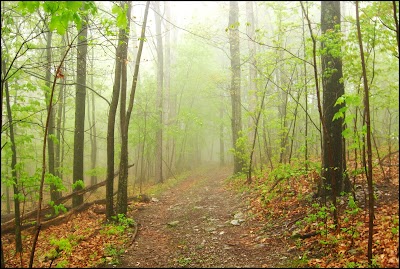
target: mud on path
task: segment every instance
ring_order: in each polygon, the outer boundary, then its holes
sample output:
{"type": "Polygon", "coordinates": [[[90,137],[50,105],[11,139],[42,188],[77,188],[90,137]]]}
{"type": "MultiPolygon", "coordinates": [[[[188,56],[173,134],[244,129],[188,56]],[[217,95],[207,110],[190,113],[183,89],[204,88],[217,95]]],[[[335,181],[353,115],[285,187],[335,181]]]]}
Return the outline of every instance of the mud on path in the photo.
{"type": "Polygon", "coordinates": [[[140,209],[127,214],[137,222],[139,226],[137,235],[134,242],[121,257],[121,264],[112,267],[133,267],[285,267],[290,260],[296,256],[293,249],[281,234],[266,229],[266,223],[253,219],[247,213],[246,198],[224,187],[224,180],[231,175],[232,168],[216,168],[208,171],[202,170],[194,171],[189,177],[157,197],[157,202],[152,201],[140,209]]]}

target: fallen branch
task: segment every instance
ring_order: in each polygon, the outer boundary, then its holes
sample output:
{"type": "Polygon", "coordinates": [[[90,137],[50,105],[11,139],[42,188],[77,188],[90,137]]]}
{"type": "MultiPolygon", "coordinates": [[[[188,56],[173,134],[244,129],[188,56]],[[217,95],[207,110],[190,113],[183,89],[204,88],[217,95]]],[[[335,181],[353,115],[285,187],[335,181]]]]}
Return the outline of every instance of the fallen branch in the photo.
{"type": "Polygon", "coordinates": [[[392,152],[384,156],[379,163],[380,165],[389,166],[397,166],[398,164],[391,165],[385,164],[384,163],[385,159],[391,156],[392,155],[393,155],[399,152],[399,150],[398,150],[394,152],[392,152]]]}
{"type": "Polygon", "coordinates": [[[320,234],[320,231],[314,231],[304,234],[297,233],[291,236],[294,239],[301,238],[299,239],[304,239],[312,237],[316,235],[320,234]]]}
{"type": "MultiPolygon", "coordinates": [[[[83,204],[77,207],[73,208],[64,214],[52,217],[41,223],[41,229],[46,228],[59,222],[69,221],[67,218],[71,217],[73,214],[81,212],[87,209],[91,206],[95,204],[106,204],[106,199],[99,199],[94,201],[83,204]]],[[[141,196],[148,197],[143,195],[128,197],[128,201],[148,202],[147,199],[141,196]]],[[[14,225],[9,227],[2,227],[1,232],[3,234],[14,232],[14,225]]],[[[21,231],[31,228],[37,224],[34,221],[33,222],[21,225],[21,231]]],[[[105,214],[105,210],[103,211],[95,211],[96,214],[105,214]]],[[[137,233],[137,227],[135,227],[134,237],[132,243],[133,243],[137,233]]],[[[118,194],[116,190],[113,195],[118,194]]]]}
{"type": "Polygon", "coordinates": [[[139,224],[135,222],[134,224],[135,228],[135,230],[132,237],[133,237],[131,242],[128,247],[129,247],[134,243],[136,236],[138,232],[138,226],[139,224]]]}
{"type": "MultiPolygon", "coordinates": [[[[60,204],[70,199],[75,195],[81,195],[91,191],[93,191],[106,184],[106,180],[91,186],[86,187],[78,191],[72,193],[63,197],[62,197],[55,201],[55,204],[60,204]]],[[[7,231],[8,229],[13,228],[14,228],[15,222],[14,218],[6,222],[1,225],[1,232],[7,231]]],[[[29,212],[23,216],[21,218],[21,222],[34,216],[37,214],[37,210],[36,210],[29,212]]],[[[46,211],[47,210],[52,209],[52,206],[48,205],[42,209],[42,211],[46,211]]],[[[114,178],[118,176],[119,175],[119,171],[118,171],[114,174],[114,178]]],[[[132,164],[127,167],[129,168],[135,165],[133,164],[132,164]]],[[[26,226],[27,225],[23,225],[21,228],[26,226]]]]}
{"type": "Polygon", "coordinates": [[[268,192],[271,192],[278,184],[279,183],[283,180],[287,178],[282,177],[280,178],[278,178],[268,192]]]}

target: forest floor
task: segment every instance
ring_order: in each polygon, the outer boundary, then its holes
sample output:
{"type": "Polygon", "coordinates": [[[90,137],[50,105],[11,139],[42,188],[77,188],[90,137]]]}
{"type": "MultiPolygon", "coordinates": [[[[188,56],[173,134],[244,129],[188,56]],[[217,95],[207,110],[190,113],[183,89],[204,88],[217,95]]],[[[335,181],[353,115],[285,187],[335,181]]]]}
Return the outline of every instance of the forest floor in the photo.
{"type": "Polygon", "coordinates": [[[143,206],[141,210],[133,211],[130,215],[139,225],[138,237],[122,257],[120,265],[115,266],[120,268],[139,267],[193,267],[197,268],[222,267],[252,267],[256,268],[265,267],[287,267],[292,259],[298,259],[298,255],[293,247],[295,242],[286,238],[283,232],[285,227],[278,222],[266,229],[266,223],[252,218],[248,213],[250,208],[249,202],[245,196],[226,189],[224,182],[232,172],[231,168],[196,171],[185,180],[173,188],[166,191],[159,197],[157,202],[152,202],[143,206]]]}
{"type": "MultiPolygon", "coordinates": [[[[351,199],[339,198],[340,229],[332,230],[329,209],[312,197],[313,173],[295,175],[279,181],[260,176],[249,185],[244,184],[245,178],[231,178],[232,167],[197,168],[163,186],[156,192],[148,192],[149,201],[130,202],[127,218],[121,218],[119,224],[104,224],[104,205],[95,205],[85,211],[75,215],[61,224],[52,226],[41,231],[38,242],[33,267],[101,267],[106,268],[159,267],[269,267],[367,267],[368,209],[365,203],[365,182],[356,183],[358,205],[351,204],[351,199]],[[127,225],[132,218],[136,225],[127,225]]],[[[374,235],[374,266],[399,268],[399,182],[398,167],[393,167],[391,179],[378,178],[375,183],[377,200],[375,208],[374,235]]],[[[1,235],[5,255],[6,267],[27,267],[33,235],[33,230],[23,230],[24,251],[22,257],[15,255],[14,237],[10,234],[1,235]]]]}

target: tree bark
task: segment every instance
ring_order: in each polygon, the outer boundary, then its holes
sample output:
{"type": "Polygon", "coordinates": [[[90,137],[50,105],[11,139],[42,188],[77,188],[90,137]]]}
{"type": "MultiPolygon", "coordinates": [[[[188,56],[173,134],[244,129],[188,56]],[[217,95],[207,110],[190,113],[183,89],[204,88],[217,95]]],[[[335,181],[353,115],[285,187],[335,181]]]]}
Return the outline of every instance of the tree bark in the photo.
{"type": "Polygon", "coordinates": [[[107,158],[106,199],[106,216],[107,220],[111,220],[111,218],[114,214],[113,200],[114,166],[114,162],[115,150],[114,146],[115,126],[115,120],[118,104],[120,92],[121,78],[121,72],[123,59],[122,56],[122,41],[125,34],[125,29],[119,29],[118,43],[116,50],[115,70],[113,90],[111,103],[108,116],[107,135],[107,158]]]}
{"type": "MultiPolygon", "coordinates": [[[[123,138],[127,140],[123,141],[123,145],[126,145],[126,150],[123,154],[121,149],[121,163],[122,161],[122,156],[126,156],[126,164],[120,167],[120,173],[126,178],[120,178],[119,182],[119,186],[122,186],[118,188],[117,205],[117,210],[119,214],[126,214],[128,205],[127,196],[127,184],[128,168],[127,164],[128,152],[127,148],[128,142],[128,136],[129,124],[133,106],[136,89],[141,56],[143,47],[143,43],[145,39],[145,32],[147,20],[148,12],[150,1],[147,1],[145,11],[138,51],[135,64],[135,68],[134,73],[128,108],[126,112],[126,117],[125,119],[126,123],[121,131],[126,134],[123,138]]],[[[128,14],[130,14],[130,3],[129,1],[128,10],[128,14]]]]}
{"type": "MultiPolygon", "coordinates": [[[[91,106],[91,110],[88,110],[88,117],[90,118],[89,123],[90,128],[91,160],[91,169],[95,174],[91,174],[91,185],[93,185],[97,183],[97,176],[95,171],[97,163],[97,141],[96,122],[96,118],[95,99],[95,95],[93,91],[92,92],[88,101],[88,106],[91,106]]],[[[94,90],[94,48],[92,48],[91,67],[91,86],[94,90]]]]}
{"type": "MultiPolygon", "coordinates": [[[[77,46],[77,83],[76,87],[75,110],[75,120],[74,143],[73,177],[73,184],[80,180],[84,181],[84,138],[85,116],[86,88],[86,79],[87,39],[87,25],[85,19],[82,22],[82,29],[78,37],[77,46]]],[[[83,195],[76,195],[73,199],[73,207],[77,206],[83,203],[83,195]]],[[[81,190],[82,186],[77,185],[74,190],[75,191],[81,190]]]]}
{"type": "Polygon", "coordinates": [[[357,32],[360,51],[360,55],[362,67],[362,72],[364,88],[364,100],[365,121],[367,129],[366,131],[367,147],[367,166],[364,166],[367,174],[368,191],[369,203],[368,201],[369,209],[369,226],[368,243],[368,247],[367,254],[369,267],[373,262],[372,258],[373,250],[372,251],[373,237],[374,215],[374,194],[373,190],[372,157],[371,127],[370,120],[369,95],[368,81],[367,77],[365,60],[364,55],[359,15],[359,1],[356,1],[356,16],[357,32]]]}
{"type": "Polygon", "coordinates": [[[234,153],[234,174],[242,172],[244,165],[243,155],[244,153],[242,148],[237,146],[237,141],[240,137],[242,130],[241,100],[241,92],[240,94],[241,87],[240,52],[240,43],[238,27],[238,17],[239,9],[237,1],[230,1],[229,22],[228,26],[229,32],[230,58],[231,56],[231,69],[232,73],[231,80],[231,87],[230,91],[232,108],[231,127],[232,125],[232,138],[234,153]]]}
{"type": "MultiPolygon", "coordinates": [[[[51,66],[52,60],[51,53],[52,35],[52,31],[48,31],[47,36],[46,56],[47,60],[47,65],[45,77],[46,80],[45,85],[46,85],[45,96],[47,109],[49,112],[50,119],[49,120],[49,126],[47,142],[48,144],[48,172],[52,175],[56,175],[55,166],[55,145],[54,141],[55,131],[55,116],[54,118],[55,111],[52,106],[49,106],[49,101],[51,86],[51,66]]],[[[50,193],[51,201],[56,201],[61,195],[54,184],[52,182],[50,185],[50,193]]]]}
{"type": "Polygon", "coordinates": [[[117,208],[116,207],[117,214],[127,214],[127,191],[128,167],[127,169],[128,161],[128,126],[126,114],[127,81],[128,48],[128,46],[130,25],[131,1],[127,1],[126,3],[128,6],[126,15],[128,23],[125,30],[125,34],[122,36],[121,59],[122,57],[121,80],[120,109],[120,120],[121,138],[121,142],[120,165],[119,164],[120,173],[118,183],[117,208]]]}
{"type": "MultiPolygon", "coordinates": [[[[172,122],[171,108],[172,103],[171,102],[171,89],[170,85],[171,79],[171,45],[170,47],[171,41],[171,27],[169,21],[171,21],[170,8],[170,1],[164,1],[165,13],[166,19],[168,22],[165,22],[165,65],[165,73],[164,78],[165,82],[165,86],[164,93],[165,91],[164,102],[164,106],[166,113],[164,113],[164,120],[169,126],[172,122]]],[[[165,148],[166,164],[170,164],[172,159],[171,150],[173,142],[174,137],[168,137],[168,138],[165,144],[165,148]]],[[[166,174],[167,178],[172,175],[172,171],[171,166],[166,174]]]]}
{"type": "MultiPolygon", "coordinates": [[[[21,223],[20,214],[19,188],[17,177],[16,164],[17,166],[17,153],[16,149],[14,129],[12,113],[11,109],[10,96],[9,92],[8,81],[6,80],[4,84],[4,88],[6,97],[6,103],[7,115],[9,127],[11,148],[12,153],[11,160],[11,167],[12,171],[11,171],[14,184],[13,183],[14,197],[14,203],[15,225],[15,232],[16,252],[21,253],[22,251],[21,223]]],[[[2,66],[3,80],[6,77],[5,70],[6,63],[4,59],[2,59],[2,66]]]]}
{"type": "MultiPolygon", "coordinates": [[[[344,190],[343,177],[345,161],[343,158],[343,140],[342,136],[343,126],[343,117],[333,120],[334,116],[344,105],[344,103],[335,105],[337,99],[344,94],[344,84],[340,81],[343,79],[342,66],[342,61],[340,55],[336,55],[331,51],[340,50],[340,37],[335,36],[333,37],[328,36],[326,41],[321,42],[322,50],[326,49],[326,52],[321,55],[322,68],[323,104],[323,113],[326,125],[327,132],[323,134],[323,171],[322,176],[324,185],[321,189],[323,195],[338,193],[344,190]]],[[[334,35],[340,31],[340,2],[334,1],[321,1],[321,28],[322,34],[334,35]]]]}
{"type": "Polygon", "coordinates": [[[163,46],[161,32],[161,20],[160,5],[160,1],[154,1],[155,12],[155,16],[157,51],[157,94],[156,101],[158,110],[157,114],[159,125],[156,134],[156,157],[155,161],[156,181],[162,183],[164,179],[163,178],[163,132],[162,128],[163,124],[163,67],[163,46]]]}

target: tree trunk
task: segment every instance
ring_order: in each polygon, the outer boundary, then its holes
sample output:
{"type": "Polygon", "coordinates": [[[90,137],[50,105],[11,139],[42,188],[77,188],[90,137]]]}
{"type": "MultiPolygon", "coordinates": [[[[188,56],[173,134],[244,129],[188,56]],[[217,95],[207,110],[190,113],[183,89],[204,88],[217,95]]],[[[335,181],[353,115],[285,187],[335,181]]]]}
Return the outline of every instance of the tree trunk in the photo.
{"type": "MultiPolygon", "coordinates": [[[[52,175],[56,175],[55,166],[55,145],[54,141],[55,137],[55,119],[54,115],[55,111],[52,106],[49,106],[49,98],[50,94],[49,93],[51,89],[51,68],[52,59],[51,55],[52,35],[52,31],[48,31],[47,36],[46,56],[47,60],[47,65],[45,77],[45,82],[46,88],[45,95],[47,110],[51,110],[49,113],[50,117],[49,122],[48,139],[47,137],[48,149],[48,172],[52,175]]],[[[56,201],[61,195],[53,183],[50,186],[50,193],[51,201],[56,201]]]]}
{"type": "MultiPolygon", "coordinates": [[[[85,19],[82,22],[82,29],[78,37],[77,46],[77,79],[75,105],[75,120],[74,143],[73,177],[73,184],[80,180],[84,181],[84,141],[85,113],[86,91],[86,70],[87,48],[87,25],[85,19]]],[[[73,207],[80,206],[83,202],[83,195],[78,195],[73,198],[73,207]]],[[[73,191],[79,191],[83,186],[77,185],[73,191]]]]}
{"type": "MultiPolygon", "coordinates": [[[[308,170],[309,165],[308,150],[308,99],[308,91],[307,84],[308,86],[307,79],[307,65],[306,61],[303,61],[304,82],[305,100],[305,121],[304,150],[304,156],[305,168],[307,172],[308,170]]],[[[303,46],[303,54],[304,54],[303,58],[306,60],[307,55],[306,54],[306,42],[304,18],[302,21],[302,26],[303,46]]],[[[304,10],[302,10],[302,17],[304,17],[304,10]]]]}
{"type": "MultiPolygon", "coordinates": [[[[171,77],[171,47],[170,45],[171,41],[170,34],[171,28],[169,22],[164,22],[166,23],[165,28],[165,77],[164,75],[165,82],[165,86],[164,93],[165,91],[164,101],[165,105],[164,106],[166,112],[164,115],[164,120],[168,126],[172,124],[171,109],[171,89],[170,85],[171,77]]],[[[171,151],[171,146],[173,143],[173,137],[169,137],[166,143],[165,148],[166,164],[170,164],[172,158],[171,151]]],[[[165,12],[166,20],[171,22],[170,7],[170,1],[164,1],[165,12]]],[[[172,170],[170,166],[166,175],[167,178],[172,175],[172,170]]]]}
{"type": "Polygon", "coordinates": [[[220,147],[220,166],[224,166],[225,164],[225,147],[224,149],[225,143],[224,138],[224,134],[223,113],[223,105],[222,102],[219,110],[220,114],[220,120],[221,120],[219,128],[219,133],[220,137],[219,141],[220,147]]]}
{"type": "Polygon", "coordinates": [[[232,138],[234,153],[234,174],[242,172],[244,165],[243,155],[244,153],[242,147],[238,147],[237,142],[241,134],[242,130],[241,100],[241,86],[240,79],[241,81],[240,58],[240,43],[238,27],[238,17],[239,9],[237,1],[230,1],[229,22],[228,26],[229,32],[229,43],[230,47],[231,67],[232,72],[231,83],[231,88],[230,93],[231,97],[232,111],[231,123],[232,127],[232,138]]]}
{"type": "MultiPolygon", "coordinates": [[[[335,105],[337,99],[344,94],[344,84],[340,81],[343,77],[342,68],[342,63],[340,55],[334,55],[330,52],[338,49],[335,47],[340,46],[340,37],[339,36],[327,37],[331,41],[321,43],[322,49],[326,49],[326,52],[321,55],[322,68],[323,104],[323,114],[326,125],[327,132],[323,134],[323,171],[322,176],[324,185],[321,189],[323,195],[338,195],[343,189],[343,169],[345,161],[343,158],[343,147],[342,143],[343,119],[341,116],[333,121],[334,116],[344,105],[343,103],[339,105],[335,105]]],[[[330,33],[335,35],[337,31],[340,32],[340,2],[334,1],[321,1],[321,30],[323,35],[330,33]],[[339,30],[336,30],[338,25],[339,30]]]]}
{"type": "Polygon", "coordinates": [[[360,51],[360,55],[362,66],[362,70],[364,89],[364,97],[365,121],[367,129],[366,133],[367,145],[367,154],[368,158],[367,162],[367,166],[364,167],[367,172],[368,191],[369,203],[369,225],[368,248],[368,254],[367,252],[368,262],[369,266],[372,266],[373,261],[372,259],[373,249],[372,251],[373,237],[374,215],[374,200],[372,170],[372,151],[370,118],[369,97],[368,79],[367,78],[363,47],[360,25],[359,12],[359,3],[360,2],[356,1],[356,17],[357,31],[360,51]]]}
{"type": "MultiPolygon", "coordinates": [[[[10,101],[10,97],[8,85],[7,81],[4,82],[4,87],[6,98],[6,105],[9,128],[10,139],[12,155],[11,158],[11,169],[12,177],[14,184],[13,183],[14,195],[14,203],[15,225],[15,232],[16,252],[21,254],[22,250],[21,223],[20,214],[19,188],[16,168],[17,162],[15,138],[13,120],[10,101]]],[[[3,79],[4,81],[6,74],[5,61],[6,60],[2,59],[2,63],[3,79]]]]}
{"type": "MultiPolygon", "coordinates": [[[[117,203],[117,212],[120,214],[126,214],[128,205],[127,194],[127,185],[128,167],[127,163],[128,157],[128,136],[129,124],[134,102],[134,100],[138,78],[138,74],[140,65],[140,61],[143,47],[143,43],[145,38],[145,32],[148,12],[150,1],[147,1],[145,11],[141,34],[138,51],[136,59],[131,91],[130,96],[128,108],[126,112],[125,123],[123,126],[125,128],[120,131],[125,134],[123,137],[122,146],[125,145],[126,150],[121,150],[121,164],[123,161],[126,164],[120,165],[120,174],[118,190],[117,203]],[[121,178],[122,173],[125,178],[121,178]],[[125,162],[122,158],[126,158],[125,162]]],[[[128,9],[127,13],[130,18],[131,3],[132,2],[128,2],[128,9]]],[[[129,23],[128,26],[129,29],[129,23]]],[[[124,66],[121,67],[124,68],[124,66]]]]}
{"type": "Polygon", "coordinates": [[[114,214],[113,200],[114,166],[114,162],[115,150],[114,146],[115,126],[115,120],[118,103],[119,99],[121,79],[121,71],[123,59],[121,53],[123,36],[125,36],[125,30],[121,29],[119,31],[118,41],[116,51],[115,70],[113,90],[111,103],[109,112],[108,116],[107,135],[107,158],[106,199],[106,216],[107,220],[111,220],[111,218],[114,214]]]}
{"type": "MultiPolygon", "coordinates": [[[[302,2],[300,2],[304,15],[308,22],[308,26],[310,34],[312,41],[313,48],[312,49],[313,63],[312,65],[313,67],[315,84],[316,90],[318,110],[320,122],[322,126],[324,138],[329,139],[328,131],[325,118],[323,114],[321,103],[320,90],[318,74],[317,63],[317,51],[316,46],[317,42],[312,30],[311,23],[308,14],[308,9],[307,13],[304,6],[302,2]]],[[[334,209],[333,212],[333,216],[334,224],[338,224],[338,220],[336,202],[336,187],[334,184],[332,187],[333,192],[332,199],[334,209]]],[[[326,202],[326,188],[319,188],[318,194],[324,197],[324,202],[326,202]]],[[[329,163],[333,168],[333,158],[332,154],[328,154],[329,159],[329,163]]],[[[332,180],[332,183],[335,184],[337,180],[332,180]]],[[[332,150],[329,146],[327,150],[332,150]]],[[[329,142],[328,140],[328,144],[330,144],[329,142]]],[[[320,142],[323,143],[323,141],[320,142]]]]}
{"type": "MultiPolygon", "coordinates": [[[[63,175],[62,171],[63,161],[62,154],[63,142],[61,142],[61,137],[63,137],[63,133],[64,127],[61,125],[65,124],[65,96],[64,92],[66,86],[64,85],[60,85],[60,89],[58,97],[57,115],[56,126],[56,135],[58,143],[56,145],[55,150],[55,154],[56,176],[57,176],[62,180],[63,175]]],[[[60,191],[60,195],[61,197],[61,193],[60,191]]]]}
{"type": "Polygon", "coordinates": [[[126,3],[128,7],[126,15],[127,17],[127,25],[125,30],[125,34],[123,35],[121,51],[122,66],[121,71],[121,82],[120,105],[120,118],[121,140],[120,164],[119,166],[120,172],[118,182],[117,206],[116,208],[117,214],[127,214],[127,199],[128,159],[128,132],[126,114],[127,78],[128,51],[128,47],[130,24],[131,5],[131,1],[127,1],[126,3]]]}
{"type": "MultiPolygon", "coordinates": [[[[253,9],[253,1],[246,1],[246,16],[248,24],[246,28],[246,33],[249,38],[248,40],[249,60],[250,58],[249,65],[249,88],[247,92],[247,96],[249,105],[249,111],[255,115],[256,111],[255,111],[257,103],[257,92],[258,92],[256,80],[257,78],[256,61],[255,57],[256,51],[256,43],[252,40],[255,40],[255,21],[253,9]]],[[[250,131],[248,135],[249,142],[253,139],[255,130],[254,129],[254,121],[253,117],[249,117],[248,122],[248,126],[250,131]]],[[[254,159],[254,164],[256,167],[256,159],[254,159]]]]}
{"type": "Polygon", "coordinates": [[[163,48],[161,32],[161,20],[160,5],[160,1],[154,1],[155,13],[155,17],[157,49],[157,95],[156,100],[158,112],[158,118],[159,126],[156,133],[156,158],[155,162],[156,166],[156,181],[162,183],[163,181],[163,132],[162,128],[163,124],[163,65],[163,48]]]}
{"type": "MultiPolygon", "coordinates": [[[[90,128],[90,132],[91,152],[91,169],[95,174],[91,174],[91,185],[93,185],[97,183],[97,175],[95,169],[96,169],[97,161],[97,140],[96,123],[96,119],[95,114],[96,116],[95,103],[95,95],[93,91],[91,93],[91,97],[88,103],[89,107],[91,102],[91,111],[89,109],[88,114],[88,115],[91,120],[91,124],[89,124],[90,128]],[[90,113],[91,113],[91,117],[90,118],[90,113]]],[[[94,48],[92,48],[91,70],[91,86],[94,90],[94,80],[93,82],[94,76],[94,48]]]]}

